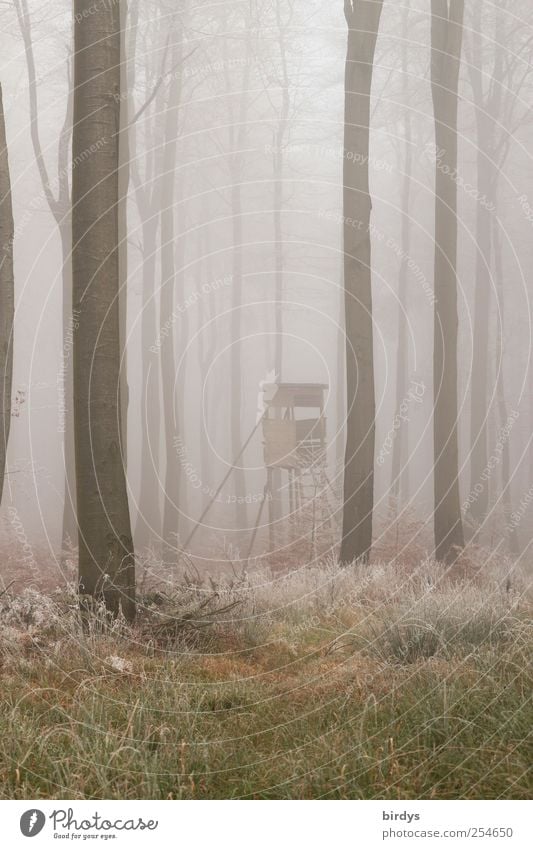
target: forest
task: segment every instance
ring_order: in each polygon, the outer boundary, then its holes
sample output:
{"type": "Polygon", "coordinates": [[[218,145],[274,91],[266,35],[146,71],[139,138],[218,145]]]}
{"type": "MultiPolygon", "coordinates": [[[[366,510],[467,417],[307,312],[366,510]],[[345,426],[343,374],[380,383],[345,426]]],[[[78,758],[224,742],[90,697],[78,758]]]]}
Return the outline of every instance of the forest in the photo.
{"type": "Polygon", "coordinates": [[[531,794],[533,474],[532,248],[533,206],[533,10],[528,0],[179,0],[8,0],[0,4],[3,52],[0,68],[0,575],[0,798],[137,799],[526,799],[531,794]]]}

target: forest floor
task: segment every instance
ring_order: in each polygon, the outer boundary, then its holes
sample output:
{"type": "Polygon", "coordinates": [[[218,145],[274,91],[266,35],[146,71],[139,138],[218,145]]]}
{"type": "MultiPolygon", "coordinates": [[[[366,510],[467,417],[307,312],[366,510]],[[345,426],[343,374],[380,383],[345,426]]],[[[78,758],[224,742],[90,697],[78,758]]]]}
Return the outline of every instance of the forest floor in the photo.
{"type": "Polygon", "coordinates": [[[480,556],[450,571],[429,562],[416,567],[389,563],[343,570],[329,563],[280,575],[246,572],[205,585],[190,573],[172,587],[143,592],[140,618],[134,629],[97,615],[82,628],[73,587],[46,594],[31,586],[18,595],[9,588],[0,598],[0,794],[1,798],[136,799],[265,798],[284,799],[345,798],[355,799],[530,798],[532,793],[533,643],[531,576],[505,564],[484,567],[480,556]]]}

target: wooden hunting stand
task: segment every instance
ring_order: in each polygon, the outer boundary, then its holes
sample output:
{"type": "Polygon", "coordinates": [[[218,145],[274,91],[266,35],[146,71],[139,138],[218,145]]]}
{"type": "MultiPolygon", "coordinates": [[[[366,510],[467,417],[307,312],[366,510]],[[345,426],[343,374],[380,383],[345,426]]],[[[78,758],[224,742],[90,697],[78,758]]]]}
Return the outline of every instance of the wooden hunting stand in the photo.
{"type": "MultiPolygon", "coordinates": [[[[315,497],[317,492],[326,490],[329,485],[326,473],[327,464],[326,419],[324,415],[326,384],[304,383],[280,383],[264,386],[264,412],[262,420],[265,465],[267,473],[264,501],[269,503],[269,524],[270,546],[274,546],[275,527],[281,512],[280,508],[282,499],[280,491],[288,490],[289,510],[291,517],[300,511],[306,502],[312,502],[312,546],[314,550],[317,515],[315,497]],[[281,486],[275,490],[273,483],[276,469],[281,486]],[[311,500],[308,495],[308,488],[312,488],[311,500]],[[283,484],[283,472],[286,476],[286,486],[283,484]]],[[[263,502],[258,514],[250,546],[251,553],[262,512],[263,502]]]]}
{"type": "Polygon", "coordinates": [[[269,533],[271,550],[275,543],[275,528],[281,513],[282,493],[285,488],[288,492],[289,510],[291,517],[297,514],[306,506],[311,508],[312,531],[311,536],[311,551],[315,551],[317,516],[317,494],[320,493],[320,501],[325,515],[320,517],[321,522],[329,522],[334,510],[329,509],[328,497],[331,487],[327,477],[327,455],[325,405],[326,384],[304,383],[278,383],[263,385],[263,411],[257,422],[185,543],[184,548],[188,547],[207,514],[257,430],[262,426],[266,475],[264,495],[259,507],[251,538],[247,559],[251,556],[265,504],[269,503],[269,533]],[[273,481],[275,475],[279,478],[274,488],[273,481]],[[282,481],[286,474],[286,486],[282,481]]]}

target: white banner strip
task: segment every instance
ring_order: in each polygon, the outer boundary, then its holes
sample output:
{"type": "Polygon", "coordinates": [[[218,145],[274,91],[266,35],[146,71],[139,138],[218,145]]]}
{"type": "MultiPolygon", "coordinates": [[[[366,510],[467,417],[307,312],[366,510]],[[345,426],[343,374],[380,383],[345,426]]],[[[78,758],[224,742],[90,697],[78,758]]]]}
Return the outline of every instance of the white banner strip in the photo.
{"type": "Polygon", "coordinates": [[[433,801],[411,802],[347,801],[77,801],[1,801],[2,845],[6,847],[57,847],[67,842],[88,845],[126,847],[181,847],[205,849],[328,849],[335,846],[368,849],[375,847],[456,847],[505,847],[509,849],[531,849],[533,845],[533,803],[525,801],[433,801]]]}

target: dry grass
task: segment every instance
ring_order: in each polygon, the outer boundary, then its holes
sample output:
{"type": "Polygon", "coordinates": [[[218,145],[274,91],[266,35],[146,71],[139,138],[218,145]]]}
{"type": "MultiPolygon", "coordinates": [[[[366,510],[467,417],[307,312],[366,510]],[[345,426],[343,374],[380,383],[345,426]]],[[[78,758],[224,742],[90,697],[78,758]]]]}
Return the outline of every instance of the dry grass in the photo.
{"type": "Polygon", "coordinates": [[[0,716],[0,795],[5,798],[489,798],[528,798],[531,792],[531,660],[532,646],[530,576],[506,562],[490,563],[479,550],[448,573],[434,563],[381,563],[341,570],[331,561],[286,573],[235,570],[219,580],[203,579],[191,569],[172,580],[143,580],[139,621],[133,630],[97,611],[86,630],[81,627],[76,596],[72,585],[45,594],[32,586],[18,593],[13,586],[0,597],[0,630],[2,693],[0,716]]]}

